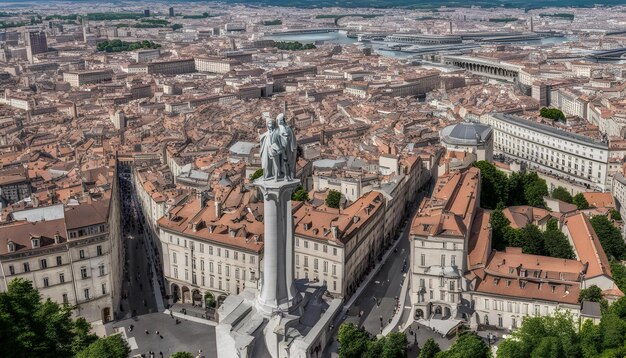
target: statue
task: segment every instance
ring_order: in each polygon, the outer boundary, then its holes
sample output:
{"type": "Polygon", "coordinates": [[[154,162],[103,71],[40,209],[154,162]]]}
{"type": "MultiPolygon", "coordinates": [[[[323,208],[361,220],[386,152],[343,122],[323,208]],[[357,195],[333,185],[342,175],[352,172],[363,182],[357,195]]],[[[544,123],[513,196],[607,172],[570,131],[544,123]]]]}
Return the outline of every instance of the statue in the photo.
{"type": "Polygon", "coordinates": [[[295,166],[297,149],[296,140],[293,130],[286,124],[283,114],[279,114],[275,120],[269,117],[266,119],[267,131],[260,137],[261,147],[260,153],[261,157],[261,164],[264,171],[263,180],[280,180],[285,179],[289,181],[295,177],[295,166]]]}
{"type": "Polygon", "coordinates": [[[292,129],[288,126],[282,113],[277,116],[278,129],[282,148],[284,148],[284,156],[282,159],[283,171],[287,180],[292,180],[295,176],[297,147],[295,135],[292,129]]]}
{"type": "Polygon", "coordinates": [[[261,137],[261,163],[264,173],[264,180],[270,180],[281,176],[281,153],[280,142],[278,137],[279,133],[276,129],[276,124],[273,118],[266,118],[267,131],[261,137]]]}

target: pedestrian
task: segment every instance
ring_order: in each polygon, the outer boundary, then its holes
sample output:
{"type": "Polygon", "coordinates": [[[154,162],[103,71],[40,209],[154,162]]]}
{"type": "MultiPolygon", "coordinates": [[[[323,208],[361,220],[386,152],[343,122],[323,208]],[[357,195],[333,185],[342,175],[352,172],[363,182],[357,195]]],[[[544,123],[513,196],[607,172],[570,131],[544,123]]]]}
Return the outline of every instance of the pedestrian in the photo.
{"type": "Polygon", "coordinates": [[[157,329],[156,334],[157,335],[159,335],[159,331],[157,329]]]}
{"type": "Polygon", "coordinates": [[[134,325],[131,324],[129,327],[129,331],[132,332],[134,328],[134,325]]]}
{"type": "Polygon", "coordinates": [[[149,331],[147,330],[145,330],[146,335],[150,334],[149,333],[149,331]]]}

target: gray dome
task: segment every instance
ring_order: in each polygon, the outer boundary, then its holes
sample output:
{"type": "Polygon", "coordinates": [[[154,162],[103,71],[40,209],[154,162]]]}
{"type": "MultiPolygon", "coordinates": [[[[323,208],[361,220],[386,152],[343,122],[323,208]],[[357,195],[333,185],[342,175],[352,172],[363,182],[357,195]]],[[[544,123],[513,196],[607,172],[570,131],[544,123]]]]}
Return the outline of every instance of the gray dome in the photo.
{"type": "Polygon", "coordinates": [[[470,145],[479,145],[490,139],[492,132],[492,128],[488,125],[483,124],[476,122],[461,122],[456,124],[450,125],[442,129],[440,133],[442,141],[449,144],[470,145]]]}

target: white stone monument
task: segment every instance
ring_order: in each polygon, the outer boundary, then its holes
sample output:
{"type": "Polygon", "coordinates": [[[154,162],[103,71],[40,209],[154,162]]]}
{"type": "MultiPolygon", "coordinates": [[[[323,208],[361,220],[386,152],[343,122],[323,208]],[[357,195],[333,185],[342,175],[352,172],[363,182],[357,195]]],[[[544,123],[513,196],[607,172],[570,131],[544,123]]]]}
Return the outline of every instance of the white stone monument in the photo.
{"type": "Polygon", "coordinates": [[[291,195],[300,184],[300,180],[295,178],[297,147],[294,133],[280,113],[276,120],[266,117],[267,130],[261,137],[261,161],[264,175],[253,183],[262,192],[264,200],[264,245],[263,270],[257,289],[247,288],[239,295],[230,295],[218,310],[218,326],[216,330],[217,351],[220,358],[249,357],[271,357],[275,358],[320,356],[330,336],[329,327],[342,306],[340,299],[324,300],[325,285],[317,283],[300,282],[297,288],[294,279],[294,227],[291,202],[291,195]]]}

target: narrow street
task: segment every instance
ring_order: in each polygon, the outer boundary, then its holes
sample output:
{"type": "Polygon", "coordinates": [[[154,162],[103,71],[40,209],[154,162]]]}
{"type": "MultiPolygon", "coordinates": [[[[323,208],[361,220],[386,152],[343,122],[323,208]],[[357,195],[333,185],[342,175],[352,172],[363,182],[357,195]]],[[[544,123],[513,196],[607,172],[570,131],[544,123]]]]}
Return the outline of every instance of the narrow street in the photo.
{"type": "Polygon", "coordinates": [[[159,311],[155,293],[160,295],[159,288],[153,285],[153,276],[154,266],[151,259],[152,255],[147,250],[152,250],[144,232],[144,226],[142,222],[142,214],[134,195],[132,187],[131,176],[130,172],[120,172],[120,189],[123,232],[126,251],[125,256],[126,260],[124,270],[123,294],[121,318],[127,318],[159,311]]]}

